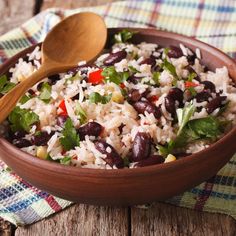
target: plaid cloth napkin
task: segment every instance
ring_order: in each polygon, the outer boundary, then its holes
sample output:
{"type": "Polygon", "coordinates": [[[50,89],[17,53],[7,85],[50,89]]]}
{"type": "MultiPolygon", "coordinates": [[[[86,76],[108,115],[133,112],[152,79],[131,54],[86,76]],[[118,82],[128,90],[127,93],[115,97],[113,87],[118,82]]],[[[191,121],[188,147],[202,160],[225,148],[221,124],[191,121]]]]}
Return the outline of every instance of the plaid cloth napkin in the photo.
{"type": "MultiPolygon", "coordinates": [[[[195,37],[216,47],[224,51],[236,59],[236,2],[229,0],[222,1],[218,0],[193,0],[189,1],[183,0],[167,0],[145,1],[134,0],[130,1],[117,2],[102,6],[69,10],[51,9],[41,13],[24,24],[20,27],[0,37],[0,64],[8,58],[25,48],[31,45],[43,40],[48,31],[65,16],[82,11],[93,11],[103,16],[108,27],[155,27],[161,29],[172,31],[195,37]]],[[[23,225],[32,223],[59,211],[67,206],[72,203],[50,195],[34,187],[12,172],[8,171],[4,163],[0,162],[0,216],[5,219],[17,225],[23,225]]],[[[176,205],[202,211],[216,212],[228,214],[236,219],[236,154],[219,172],[216,176],[179,196],[174,197],[166,202],[176,205]]]]}

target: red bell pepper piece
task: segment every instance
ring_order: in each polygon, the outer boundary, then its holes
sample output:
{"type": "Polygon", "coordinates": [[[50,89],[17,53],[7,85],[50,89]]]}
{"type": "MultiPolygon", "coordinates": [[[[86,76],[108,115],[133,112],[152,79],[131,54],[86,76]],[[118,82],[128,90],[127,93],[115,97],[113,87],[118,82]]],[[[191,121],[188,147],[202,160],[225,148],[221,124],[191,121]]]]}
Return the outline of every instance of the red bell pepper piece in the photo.
{"type": "Polygon", "coordinates": [[[185,88],[195,87],[199,85],[199,84],[189,81],[186,81],[185,84],[185,88]]]}
{"type": "Polygon", "coordinates": [[[66,110],[65,100],[62,100],[60,104],[59,103],[59,107],[61,110],[60,115],[68,116],[67,109],[66,110]]]}
{"type": "Polygon", "coordinates": [[[103,81],[104,77],[105,76],[101,76],[103,75],[101,74],[103,70],[101,69],[94,71],[89,73],[89,75],[88,82],[96,85],[97,84],[101,83],[103,81]]]}

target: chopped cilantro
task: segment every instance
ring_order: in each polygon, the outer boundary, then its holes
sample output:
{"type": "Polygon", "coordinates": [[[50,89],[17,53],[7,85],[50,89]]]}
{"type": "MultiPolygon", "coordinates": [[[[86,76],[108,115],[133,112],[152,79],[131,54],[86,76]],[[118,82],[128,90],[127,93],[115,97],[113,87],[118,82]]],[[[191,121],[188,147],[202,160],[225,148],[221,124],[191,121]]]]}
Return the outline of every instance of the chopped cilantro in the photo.
{"type": "Polygon", "coordinates": [[[69,165],[70,165],[71,161],[72,158],[68,156],[63,157],[65,158],[60,159],[60,164],[69,165]]]}
{"type": "Polygon", "coordinates": [[[63,136],[59,140],[61,144],[66,151],[73,149],[75,146],[79,146],[80,144],[80,140],[79,136],[76,131],[76,130],[73,125],[72,121],[69,117],[66,121],[62,132],[63,136]]]}
{"type": "Polygon", "coordinates": [[[156,85],[159,85],[160,83],[160,72],[153,72],[153,77],[152,78],[156,85]]]}
{"type": "Polygon", "coordinates": [[[80,102],[77,102],[75,108],[75,114],[79,116],[80,123],[83,124],[85,123],[87,119],[87,115],[85,111],[83,109],[79,103],[80,102]]]}
{"type": "Polygon", "coordinates": [[[187,89],[194,98],[197,94],[197,93],[194,87],[190,87],[186,88],[186,91],[187,89]]]}
{"type": "Polygon", "coordinates": [[[130,72],[135,73],[139,73],[141,72],[132,66],[127,67],[129,68],[130,72]]]}
{"type": "Polygon", "coordinates": [[[24,95],[20,100],[19,103],[23,104],[30,100],[32,97],[31,95],[27,96],[28,95],[24,95]]]}
{"type": "Polygon", "coordinates": [[[114,35],[114,37],[113,41],[116,43],[124,43],[131,39],[135,33],[136,33],[138,32],[130,31],[127,29],[125,29],[123,30],[118,33],[114,35]]]}
{"type": "Polygon", "coordinates": [[[18,106],[14,108],[14,109],[10,114],[8,118],[10,123],[11,130],[14,132],[22,130],[29,132],[33,124],[37,123],[39,120],[39,118],[37,114],[32,111],[30,111],[26,109],[22,109],[18,106]]]}
{"type": "Polygon", "coordinates": [[[111,100],[112,94],[111,94],[104,96],[103,96],[96,92],[94,92],[90,94],[89,99],[90,102],[93,103],[97,104],[98,103],[106,104],[107,103],[111,100]]]}
{"type": "Polygon", "coordinates": [[[13,87],[17,86],[16,85],[15,83],[9,82],[6,75],[2,75],[1,77],[0,75],[0,92],[1,94],[5,94],[10,91],[13,87]]]}
{"type": "Polygon", "coordinates": [[[51,99],[51,86],[46,82],[44,83],[43,84],[40,90],[41,92],[40,96],[39,97],[40,99],[46,103],[49,103],[51,99]]]}
{"type": "Polygon", "coordinates": [[[192,82],[192,81],[197,75],[197,74],[193,72],[189,74],[187,78],[187,81],[192,82]]]}
{"type": "Polygon", "coordinates": [[[118,85],[119,85],[128,79],[129,75],[129,72],[128,71],[122,72],[118,72],[116,71],[114,66],[112,66],[104,68],[101,74],[101,75],[105,77],[105,81],[108,82],[112,82],[118,85]]]}
{"type": "Polygon", "coordinates": [[[161,66],[163,69],[168,71],[174,78],[173,82],[172,82],[174,86],[176,85],[177,81],[178,79],[179,81],[179,78],[176,72],[175,66],[171,63],[165,58],[163,61],[163,64],[162,62],[161,66]]]}
{"type": "Polygon", "coordinates": [[[124,161],[124,165],[125,167],[129,167],[130,161],[128,157],[126,157],[122,160],[124,161]]]}

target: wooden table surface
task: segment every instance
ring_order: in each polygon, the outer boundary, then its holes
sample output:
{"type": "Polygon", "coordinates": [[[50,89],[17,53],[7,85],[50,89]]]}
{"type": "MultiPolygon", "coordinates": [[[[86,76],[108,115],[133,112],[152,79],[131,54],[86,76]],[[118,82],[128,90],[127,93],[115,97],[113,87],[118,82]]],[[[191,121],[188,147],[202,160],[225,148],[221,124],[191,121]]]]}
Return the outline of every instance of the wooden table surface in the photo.
{"type": "MultiPolygon", "coordinates": [[[[0,219],[0,235],[32,236],[57,235],[112,235],[166,235],[170,236],[179,235],[204,235],[208,236],[213,235],[225,236],[229,235],[236,236],[236,222],[231,217],[223,215],[217,214],[198,212],[191,210],[173,206],[162,203],[155,203],[150,209],[140,209],[133,207],[122,208],[120,207],[99,207],[80,204],[76,204],[59,213],[32,225],[25,227],[20,227],[16,228],[8,222],[0,219]]],[[[0,0],[0,35],[17,26],[32,16],[35,12],[52,7],[57,7],[74,8],[82,6],[86,6],[97,5],[109,2],[113,2],[115,0],[69,0],[65,1],[61,0],[38,0],[36,6],[34,0],[21,1],[15,0],[0,0]]]]}

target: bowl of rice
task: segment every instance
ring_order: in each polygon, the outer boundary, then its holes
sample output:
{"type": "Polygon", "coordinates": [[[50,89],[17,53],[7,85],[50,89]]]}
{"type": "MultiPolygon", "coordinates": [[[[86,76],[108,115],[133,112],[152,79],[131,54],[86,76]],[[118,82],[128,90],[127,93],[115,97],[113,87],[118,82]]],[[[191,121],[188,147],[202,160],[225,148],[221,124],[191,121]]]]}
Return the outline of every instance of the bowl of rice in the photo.
{"type": "MultiPolygon", "coordinates": [[[[180,193],[198,184],[214,175],[230,158],[235,153],[236,119],[236,63],[229,57],[217,49],[197,40],[173,33],[150,29],[136,29],[110,28],[108,32],[108,41],[102,54],[93,62],[80,61],[76,67],[64,73],[49,76],[32,87],[19,101],[8,117],[0,126],[0,158],[17,174],[38,188],[68,200],[83,203],[103,205],[125,205],[140,204],[164,199],[180,193]]],[[[41,66],[40,44],[26,49],[3,64],[0,70],[0,97],[6,93],[18,83],[25,79],[41,66]]]]}

